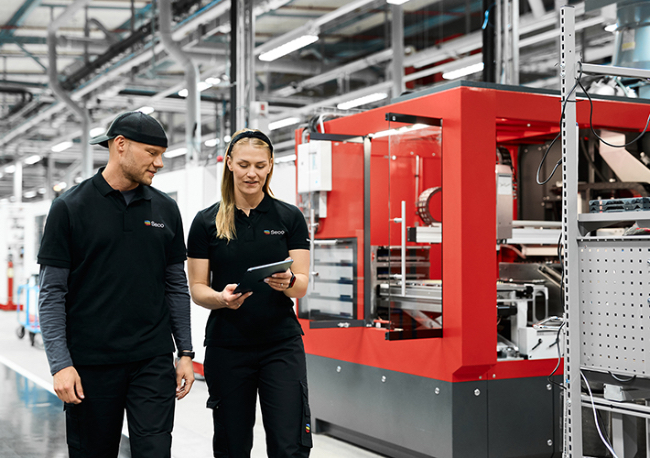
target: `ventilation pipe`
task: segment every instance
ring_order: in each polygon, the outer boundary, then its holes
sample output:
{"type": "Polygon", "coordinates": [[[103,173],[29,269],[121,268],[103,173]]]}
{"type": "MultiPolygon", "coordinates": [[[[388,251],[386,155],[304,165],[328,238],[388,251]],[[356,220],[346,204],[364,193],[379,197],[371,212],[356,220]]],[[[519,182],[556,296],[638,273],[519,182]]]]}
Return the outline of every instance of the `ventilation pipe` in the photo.
{"type": "Polygon", "coordinates": [[[82,106],[77,105],[63,89],[58,79],[56,47],[56,31],[67,22],[80,10],[88,4],[91,0],[76,0],[74,3],[67,7],[65,11],[50,23],[48,27],[47,37],[48,55],[49,62],[48,69],[48,75],[50,87],[55,95],[73,111],[74,111],[81,120],[82,124],[81,148],[82,152],[82,178],[91,178],[94,167],[92,153],[92,147],[89,143],[89,128],[91,120],[87,110],[82,106]]]}
{"type": "Polygon", "coordinates": [[[200,153],[201,126],[200,117],[200,94],[198,90],[199,74],[198,68],[196,64],[182,49],[179,44],[172,39],[171,25],[172,23],[171,0],[161,0],[160,5],[160,35],[166,50],[179,65],[183,66],[185,73],[185,77],[188,93],[186,101],[187,105],[186,121],[185,125],[186,131],[186,144],[189,163],[197,164],[200,153]]]}

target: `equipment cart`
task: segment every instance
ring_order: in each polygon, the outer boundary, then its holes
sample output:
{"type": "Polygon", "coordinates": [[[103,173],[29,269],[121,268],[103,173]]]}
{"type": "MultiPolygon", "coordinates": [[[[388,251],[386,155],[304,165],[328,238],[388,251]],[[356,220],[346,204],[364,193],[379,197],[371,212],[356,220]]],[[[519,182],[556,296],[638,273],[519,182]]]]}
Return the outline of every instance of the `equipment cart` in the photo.
{"type": "Polygon", "coordinates": [[[18,338],[22,339],[28,331],[31,345],[34,346],[35,342],[35,335],[41,333],[38,312],[38,302],[39,286],[36,284],[24,284],[17,287],[17,314],[19,325],[16,331],[18,338]]]}

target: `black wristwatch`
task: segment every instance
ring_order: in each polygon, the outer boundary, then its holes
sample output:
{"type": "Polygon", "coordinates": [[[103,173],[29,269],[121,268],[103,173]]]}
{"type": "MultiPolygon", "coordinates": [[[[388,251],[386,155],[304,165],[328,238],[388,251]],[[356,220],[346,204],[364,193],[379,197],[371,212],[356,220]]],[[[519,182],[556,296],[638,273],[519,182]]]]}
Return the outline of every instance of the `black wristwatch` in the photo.
{"type": "Polygon", "coordinates": [[[293,287],[296,281],[296,277],[294,273],[291,270],[291,273],[292,275],[288,285],[288,288],[286,289],[289,289],[293,287]]]}
{"type": "Polygon", "coordinates": [[[192,359],[196,358],[195,357],[195,352],[186,350],[181,350],[179,351],[178,352],[178,356],[179,358],[184,357],[189,357],[192,359]]]}

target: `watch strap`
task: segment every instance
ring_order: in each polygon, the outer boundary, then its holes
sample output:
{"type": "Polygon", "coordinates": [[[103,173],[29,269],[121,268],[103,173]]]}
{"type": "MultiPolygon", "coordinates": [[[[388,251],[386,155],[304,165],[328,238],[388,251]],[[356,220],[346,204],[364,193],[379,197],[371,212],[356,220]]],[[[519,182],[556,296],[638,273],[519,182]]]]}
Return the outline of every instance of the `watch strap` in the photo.
{"type": "Polygon", "coordinates": [[[179,351],[178,352],[178,357],[189,357],[192,359],[196,358],[195,357],[195,352],[186,350],[181,350],[179,351]]]}
{"type": "Polygon", "coordinates": [[[287,289],[289,289],[293,287],[295,283],[297,278],[293,272],[291,270],[292,275],[291,280],[290,278],[289,284],[287,289]]]}

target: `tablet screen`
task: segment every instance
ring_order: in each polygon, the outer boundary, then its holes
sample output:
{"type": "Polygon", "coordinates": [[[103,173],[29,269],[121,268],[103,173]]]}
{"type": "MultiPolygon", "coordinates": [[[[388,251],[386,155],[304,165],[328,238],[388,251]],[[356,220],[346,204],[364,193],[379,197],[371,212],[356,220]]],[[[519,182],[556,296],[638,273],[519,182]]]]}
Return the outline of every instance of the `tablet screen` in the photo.
{"type": "Polygon", "coordinates": [[[234,291],[234,294],[258,290],[261,286],[266,285],[264,279],[271,276],[276,273],[285,272],[292,265],[293,261],[291,258],[283,261],[251,267],[245,273],[237,287],[234,291]]]}

